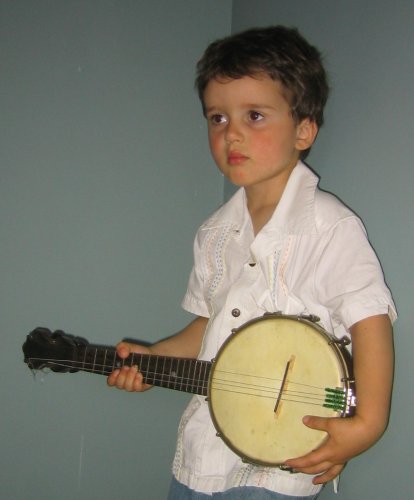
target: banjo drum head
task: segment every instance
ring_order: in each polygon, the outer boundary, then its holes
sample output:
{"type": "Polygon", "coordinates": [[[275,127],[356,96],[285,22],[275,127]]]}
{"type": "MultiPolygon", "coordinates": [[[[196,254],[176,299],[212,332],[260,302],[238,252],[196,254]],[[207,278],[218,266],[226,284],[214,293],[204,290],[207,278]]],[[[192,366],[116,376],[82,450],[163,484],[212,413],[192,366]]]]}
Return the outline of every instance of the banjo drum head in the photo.
{"type": "Polygon", "coordinates": [[[290,316],[267,315],[262,318],[248,322],[232,334],[222,346],[213,364],[210,378],[208,399],[212,418],[219,435],[230,448],[247,462],[270,466],[283,464],[285,460],[301,456],[318,447],[326,437],[326,433],[310,429],[302,423],[302,418],[307,414],[325,417],[340,416],[343,412],[323,407],[326,395],[325,388],[344,388],[344,365],[342,357],[329,342],[331,338],[326,332],[309,321],[298,317],[290,316]]]}

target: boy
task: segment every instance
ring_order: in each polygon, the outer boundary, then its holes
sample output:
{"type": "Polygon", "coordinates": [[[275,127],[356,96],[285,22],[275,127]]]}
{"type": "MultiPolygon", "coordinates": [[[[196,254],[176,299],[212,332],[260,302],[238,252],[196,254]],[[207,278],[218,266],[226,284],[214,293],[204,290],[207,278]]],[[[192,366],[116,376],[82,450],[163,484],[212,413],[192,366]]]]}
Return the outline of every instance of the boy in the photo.
{"type": "MultiPolygon", "coordinates": [[[[306,455],[288,460],[285,465],[295,470],[294,474],[277,467],[261,467],[244,463],[217,436],[204,398],[195,395],[182,417],[173,469],[174,475],[169,498],[316,498],[323,484],[338,477],[348,460],[372,446],[384,432],[388,421],[393,368],[392,321],[396,315],[391,296],[384,283],[380,266],[368,242],[361,221],[334,197],[317,189],[318,178],[301,162],[308,153],[323,122],[323,110],[328,94],[328,87],[319,52],[294,29],[279,26],[245,31],[210,44],[198,65],[197,87],[207,121],[210,149],[220,171],[241,190],[199,228],[194,247],[195,261],[183,307],[196,315],[196,319],[179,333],[148,348],[122,343],[117,347],[120,356],[125,357],[132,351],[211,360],[232,329],[266,312],[279,312],[292,315],[315,314],[324,329],[339,337],[351,334],[358,401],[355,415],[347,419],[304,416],[303,423],[308,427],[325,431],[328,437],[322,446],[306,455]]],[[[108,384],[131,392],[149,389],[136,369],[123,367],[108,378],[108,384]]]]}

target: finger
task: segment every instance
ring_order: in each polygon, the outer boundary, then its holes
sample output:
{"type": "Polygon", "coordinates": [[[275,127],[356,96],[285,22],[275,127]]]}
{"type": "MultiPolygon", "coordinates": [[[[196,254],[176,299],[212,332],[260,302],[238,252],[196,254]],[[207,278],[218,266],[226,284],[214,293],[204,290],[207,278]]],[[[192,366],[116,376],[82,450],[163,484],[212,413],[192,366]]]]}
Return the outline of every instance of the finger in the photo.
{"type": "Polygon", "coordinates": [[[118,369],[117,369],[110,374],[107,379],[107,384],[110,386],[114,386],[116,382],[116,380],[119,374],[120,370],[118,369]]]}
{"type": "Polygon", "coordinates": [[[130,355],[131,351],[131,347],[128,343],[122,342],[116,346],[116,348],[118,356],[124,359],[128,357],[130,355]]]}
{"type": "Polygon", "coordinates": [[[325,462],[318,462],[318,463],[314,465],[298,466],[293,467],[293,468],[296,472],[300,472],[306,474],[314,475],[318,474],[322,474],[332,467],[332,463],[328,461],[323,461],[325,462]]]}
{"type": "Polygon", "coordinates": [[[315,457],[309,453],[308,455],[301,457],[297,459],[287,460],[284,465],[293,469],[296,471],[305,473],[310,474],[316,474],[324,472],[328,468],[333,464],[325,458],[315,457]]]}
{"type": "MultiPolygon", "coordinates": [[[[313,467],[317,466],[318,464],[325,463],[329,463],[328,456],[325,454],[323,449],[321,450],[313,450],[305,455],[293,459],[289,459],[283,464],[296,470],[302,470],[306,468],[313,467]]],[[[326,469],[322,469],[320,472],[326,469]]]]}
{"type": "Polygon", "coordinates": [[[338,464],[331,467],[322,474],[319,475],[313,479],[313,483],[316,484],[325,484],[330,481],[331,481],[337,477],[341,473],[345,466],[345,464],[338,464]]]}
{"type": "Polygon", "coordinates": [[[317,430],[328,432],[328,430],[329,424],[332,419],[331,418],[319,417],[307,415],[302,420],[303,424],[312,429],[317,430]]]}
{"type": "Polygon", "coordinates": [[[334,464],[330,461],[326,460],[328,461],[321,462],[313,466],[299,467],[294,468],[295,471],[311,475],[318,475],[314,480],[314,484],[322,484],[331,480],[335,478],[341,472],[345,465],[346,464],[334,464]]]}

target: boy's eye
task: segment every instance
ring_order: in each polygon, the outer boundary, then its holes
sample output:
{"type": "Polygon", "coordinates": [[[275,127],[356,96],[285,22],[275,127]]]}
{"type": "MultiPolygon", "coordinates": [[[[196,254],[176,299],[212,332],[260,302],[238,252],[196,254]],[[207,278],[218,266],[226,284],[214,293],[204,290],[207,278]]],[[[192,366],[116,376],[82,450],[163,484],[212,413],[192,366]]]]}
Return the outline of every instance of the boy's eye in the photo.
{"type": "Polygon", "coordinates": [[[224,116],[225,115],[218,114],[214,114],[209,117],[210,124],[211,123],[214,125],[221,124],[225,122],[226,120],[224,116]]]}
{"type": "Polygon", "coordinates": [[[262,114],[256,111],[250,111],[249,114],[249,120],[254,122],[262,120],[264,118],[262,114]]]}

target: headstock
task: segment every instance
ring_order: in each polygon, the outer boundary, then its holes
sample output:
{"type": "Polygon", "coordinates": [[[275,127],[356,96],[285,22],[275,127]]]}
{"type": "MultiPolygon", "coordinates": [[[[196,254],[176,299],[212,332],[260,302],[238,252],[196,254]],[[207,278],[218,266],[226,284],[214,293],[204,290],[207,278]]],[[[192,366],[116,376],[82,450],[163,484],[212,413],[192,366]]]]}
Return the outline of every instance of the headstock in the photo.
{"type": "Polygon", "coordinates": [[[22,347],[24,355],[24,362],[28,364],[29,368],[38,370],[39,369],[49,368],[53,371],[58,372],[77,372],[76,363],[77,355],[79,348],[86,347],[89,343],[82,338],[69,335],[60,330],[53,332],[46,328],[38,327],[30,333],[22,347]]]}

